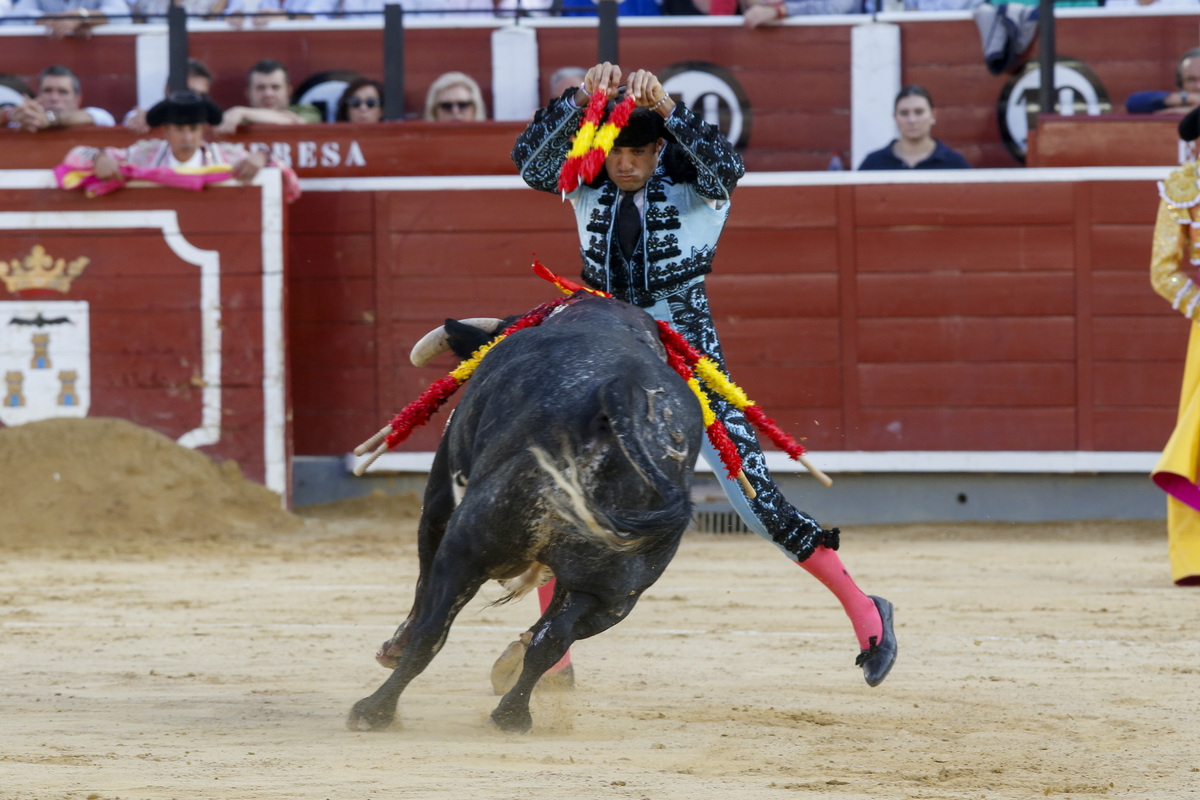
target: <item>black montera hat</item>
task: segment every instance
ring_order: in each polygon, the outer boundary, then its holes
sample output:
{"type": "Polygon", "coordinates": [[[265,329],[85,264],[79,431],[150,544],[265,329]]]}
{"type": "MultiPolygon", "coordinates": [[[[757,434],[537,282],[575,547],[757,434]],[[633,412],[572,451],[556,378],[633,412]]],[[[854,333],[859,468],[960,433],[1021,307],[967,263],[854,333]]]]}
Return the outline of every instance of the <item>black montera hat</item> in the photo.
{"type": "Polygon", "coordinates": [[[666,134],[665,123],[659,114],[646,108],[638,108],[633,111],[626,126],[620,132],[613,143],[613,147],[639,147],[648,144],[656,143],[659,138],[664,138],[666,134]]]}
{"type": "Polygon", "coordinates": [[[147,124],[153,128],[169,123],[181,125],[202,124],[218,125],[223,117],[223,112],[209,97],[189,90],[172,92],[168,97],[154,105],[147,113],[147,124]]]}
{"type": "Polygon", "coordinates": [[[1178,131],[1180,139],[1190,142],[1200,138],[1200,106],[1185,115],[1178,124],[1178,131]]]}

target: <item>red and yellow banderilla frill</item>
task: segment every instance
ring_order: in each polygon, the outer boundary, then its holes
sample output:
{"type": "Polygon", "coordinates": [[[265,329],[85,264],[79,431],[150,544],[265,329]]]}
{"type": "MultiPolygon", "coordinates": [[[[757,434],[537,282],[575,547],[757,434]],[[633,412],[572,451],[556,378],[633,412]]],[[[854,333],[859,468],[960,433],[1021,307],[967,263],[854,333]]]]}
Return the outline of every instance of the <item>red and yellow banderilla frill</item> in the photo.
{"type": "MultiPolygon", "coordinates": [[[[699,401],[707,435],[720,456],[730,479],[737,479],[752,500],[756,494],[745,475],[740,456],[724,424],[713,411],[707,394],[700,385],[701,380],[714,392],[739,410],[762,432],[793,459],[799,461],[824,485],[829,486],[833,481],[804,458],[806,449],[785,432],[735,384],[723,373],[712,358],[699,352],[666,322],[658,321],[660,337],[666,351],[669,365],[685,380],[699,401]]],[[[535,259],[532,271],[554,284],[568,296],[538,306],[508,327],[495,339],[482,346],[446,376],[437,381],[393,418],[391,422],[354,451],[359,457],[371,451],[371,458],[354,468],[355,475],[361,475],[379,456],[403,442],[414,429],[424,424],[472,375],[485,355],[501,341],[519,330],[540,325],[553,311],[579,292],[610,298],[612,294],[586,287],[555,274],[535,259]]]]}
{"type": "Polygon", "coordinates": [[[580,186],[591,182],[598,174],[619,133],[627,124],[635,106],[635,99],[631,96],[627,96],[617,103],[605,122],[601,124],[607,102],[607,92],[597,89],[592,93],[582,121],[560,170],[558,188],[563,195],[574,191],[580,186]]]}

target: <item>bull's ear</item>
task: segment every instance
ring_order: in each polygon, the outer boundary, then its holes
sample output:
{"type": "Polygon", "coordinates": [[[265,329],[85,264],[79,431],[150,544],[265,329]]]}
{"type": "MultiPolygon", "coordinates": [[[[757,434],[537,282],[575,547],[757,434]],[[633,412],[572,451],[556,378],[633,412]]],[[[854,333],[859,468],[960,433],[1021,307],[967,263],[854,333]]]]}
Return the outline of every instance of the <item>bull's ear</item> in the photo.
{"type": "Polygon", "coordinates": [[[493,333],[484,329],[452,319],[446,319],[444,325],[450,349],[461,359],[469,358],[474,352],[484,345],[494,337],[493,333]]]}

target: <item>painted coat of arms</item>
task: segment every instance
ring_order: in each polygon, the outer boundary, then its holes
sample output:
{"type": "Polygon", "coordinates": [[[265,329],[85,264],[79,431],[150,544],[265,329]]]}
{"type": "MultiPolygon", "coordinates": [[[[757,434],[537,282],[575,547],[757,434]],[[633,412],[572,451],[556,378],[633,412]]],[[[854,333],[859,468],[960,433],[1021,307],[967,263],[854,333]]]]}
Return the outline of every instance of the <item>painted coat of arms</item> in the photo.
{"type": "Polygon", "coordinates": [[[23,260],[0,261],[0,279],[16,300],[0,301],[0,416],[0,420],[6,427],[54,417],[86,417],[90,403],[90,346],[89,307],[87,301],[64,300],[72,281],[82,273],[90,261],[84,257],[69,262],[51,257],[41,245],[35,245],[23,260]]]}

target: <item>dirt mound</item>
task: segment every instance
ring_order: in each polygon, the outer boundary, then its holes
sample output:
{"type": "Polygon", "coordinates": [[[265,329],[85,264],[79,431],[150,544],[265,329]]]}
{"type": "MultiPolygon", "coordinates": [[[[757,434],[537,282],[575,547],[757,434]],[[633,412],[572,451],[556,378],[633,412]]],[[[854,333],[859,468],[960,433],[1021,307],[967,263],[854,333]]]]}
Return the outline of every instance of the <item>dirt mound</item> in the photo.
{"type": "Polygon", "coordinates": [[[227,541],[296,529],[304,523],[282,508],[277,494],[243,477],[236,462],[216,463],[203,453],[184,448],[161,434],[118,418],[52,419],[0,430],[0,491],[3,495],[0,547],[11,550],[69,547],[84,555],[97,552],[152,553],[169,544],[227,541]]]}

